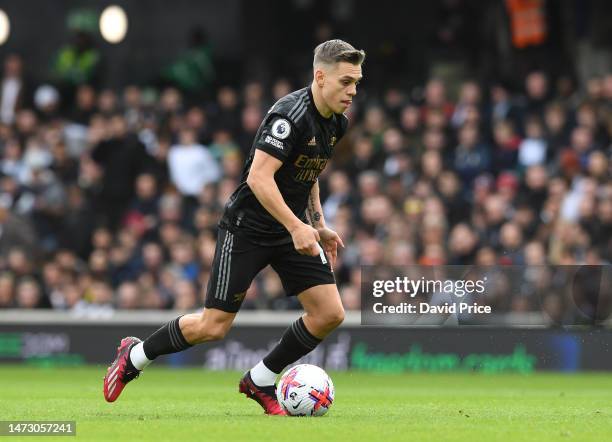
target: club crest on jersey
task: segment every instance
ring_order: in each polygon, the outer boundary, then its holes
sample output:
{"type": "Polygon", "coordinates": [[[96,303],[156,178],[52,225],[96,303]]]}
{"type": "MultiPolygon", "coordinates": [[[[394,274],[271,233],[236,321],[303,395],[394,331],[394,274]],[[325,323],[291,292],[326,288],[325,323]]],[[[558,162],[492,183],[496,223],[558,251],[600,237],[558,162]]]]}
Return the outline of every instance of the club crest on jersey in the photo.
{"type": "Polygon", "coordinates": [[[288,137],[291,131],[291,127],[289,122],[285,119],[278,119],[273,123],[272,127],[271,132],[273,136],[279,139],[284,139],[288,137]]]}

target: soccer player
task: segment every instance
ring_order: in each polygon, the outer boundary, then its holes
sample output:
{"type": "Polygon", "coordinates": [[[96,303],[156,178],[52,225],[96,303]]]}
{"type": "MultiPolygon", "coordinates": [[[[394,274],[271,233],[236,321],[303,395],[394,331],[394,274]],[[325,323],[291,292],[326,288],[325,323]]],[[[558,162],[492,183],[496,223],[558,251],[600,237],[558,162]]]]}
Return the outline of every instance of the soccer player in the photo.
{"type": "Polygon", "coordinates": [[[335,145],[346,132],[348,121],[343,113],[351,104],[362,76],[361,66],[366,54],[341,40],[331,40],[318,45],[314,52],[312,85],[282,97],[267,113],[255,137],[251,151],[243,170],[240,184],[228,201],[219,224],[219,234],[203,312],[181,316],[163,326],[144,341],[129,336],[122,340],[115,359],[104,378],[104,397],[109,402],[115,401],[127,383],[137,377],[142,370],[158,356],[182,351],[194,345],[223,338],[229,330],[253,279],[268,263],[277,272],[288,296],[296,296],[306,312],[286,330],[276,347],[244,375],[239,384],[239,391],[259,403],[267,414],[285,415],[276,398],[274,381],[284,368],[310,352],[343,321],[344,311],[332,270],[337,254],[337,246],[343,244],[339,235],[324,224],[319,196],[318,176],[329,161],[335,145]]]}

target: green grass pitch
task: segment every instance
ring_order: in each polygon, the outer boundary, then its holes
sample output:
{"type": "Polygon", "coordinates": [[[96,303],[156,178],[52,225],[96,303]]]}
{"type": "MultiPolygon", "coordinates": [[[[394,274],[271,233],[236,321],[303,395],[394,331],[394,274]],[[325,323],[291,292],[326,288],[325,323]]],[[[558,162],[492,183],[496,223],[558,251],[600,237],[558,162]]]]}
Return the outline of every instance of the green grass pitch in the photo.
{"type": "MultiPolygon", "coordinates": [[[[321,418],[297,418],[264,416],[257,404],[236,392],[240,373],[151,367],[138,379],[128,386],[116,403],[107,405],[102,396],[103,367],[67,368],[42,368],[15,366],[0,366],[0,420],[75,420],[77,424],[77,439],[110,441],[167,440],[196,441],[359,441],[599,441],[612,440],[612,376],[608,374],[536,374],[532,375],[422,374],[381,375],[361,373],[330,373],[336,387],[336,400],[329,413],[321,418]]],[[[7,437],[6,440],[32,440],[32,437],[7,437]]]]}

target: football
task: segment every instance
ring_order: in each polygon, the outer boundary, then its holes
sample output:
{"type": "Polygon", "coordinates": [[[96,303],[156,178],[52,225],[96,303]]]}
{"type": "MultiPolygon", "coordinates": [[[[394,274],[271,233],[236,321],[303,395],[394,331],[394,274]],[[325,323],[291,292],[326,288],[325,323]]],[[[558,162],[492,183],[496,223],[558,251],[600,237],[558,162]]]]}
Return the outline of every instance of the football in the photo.
{"type": "Polygon", "coordinates": [[[327,413],[333,402],[335,393],[332,380],[324,370],[317,366],[306,364],[302,364],[292,367],[283,374],[277,389],[277,397],[280,404],[289,416],[322,416],[327,413]]]}

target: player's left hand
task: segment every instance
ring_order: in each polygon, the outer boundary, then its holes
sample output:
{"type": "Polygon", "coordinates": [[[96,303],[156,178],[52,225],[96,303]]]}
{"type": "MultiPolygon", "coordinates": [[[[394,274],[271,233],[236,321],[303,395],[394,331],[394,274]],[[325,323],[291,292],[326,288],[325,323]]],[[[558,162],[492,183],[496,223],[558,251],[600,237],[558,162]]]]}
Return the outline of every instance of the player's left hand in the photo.
{"type": "Polygon", "coordinates": [[[325,252],[330,260],[331,267],[334,268],[337,256],[337,245],[344,247],[344,244],[342,240],[336,232],[326,227],[317,230],[320,237],[320,242],[325,252]]]}

